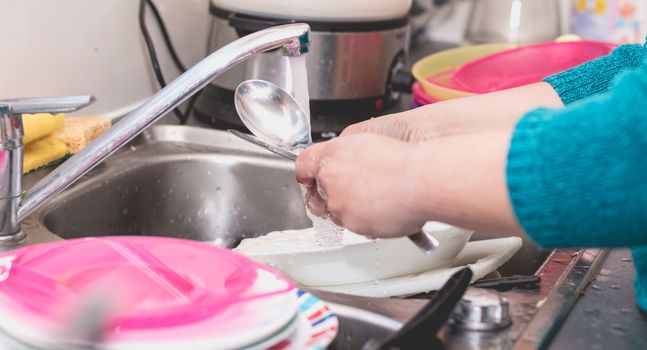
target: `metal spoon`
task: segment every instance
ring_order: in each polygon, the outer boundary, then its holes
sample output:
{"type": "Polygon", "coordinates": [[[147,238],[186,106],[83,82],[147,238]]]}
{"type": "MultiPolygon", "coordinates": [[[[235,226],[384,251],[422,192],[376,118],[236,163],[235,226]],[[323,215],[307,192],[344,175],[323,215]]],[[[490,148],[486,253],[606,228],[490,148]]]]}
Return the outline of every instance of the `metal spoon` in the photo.
{"type": "MultiPolygon", "coordinates": [[[[237,87],[234,99],[236,109],[242,121],[257,138],[256,142],[248,137],[241,136],[240,133],[233,133],[238,137],[285,157],[292,158],[282,152],[295,148],[305,147],[311,144],[311,134],[309,117],[294,97],[278,86],[270,82],[259,80],[249,80],[242,83],[237,87]],[[276,152],[277,147],[281,152],[276,152]],[[269,144],[264,146],[262,142],[269,144]]],[[[407,237],[426,254],[431,254],[440,244],[434,236],[421,230],[407,237]]]]}
{"type": "Polygon", "coordinates": [[[240,84],[235,91],[234,103],[237,111],[242,121],[249,130],[259,139],[273,145],[289,149],[308,146],[312,143],[311,136],[309,117],[301,106],[291,95],[281,88],[269,82],[261,80],[249,80],[240,84]]]}

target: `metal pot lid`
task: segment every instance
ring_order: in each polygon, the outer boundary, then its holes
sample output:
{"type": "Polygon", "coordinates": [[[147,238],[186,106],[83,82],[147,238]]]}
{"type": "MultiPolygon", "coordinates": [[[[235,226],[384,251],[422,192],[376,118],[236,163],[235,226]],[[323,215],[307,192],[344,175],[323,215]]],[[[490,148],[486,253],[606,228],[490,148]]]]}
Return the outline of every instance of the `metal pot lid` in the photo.
{"type": "Polygon", "coordinates": [[[336,22],[342,22],[355,21],[360,22],[390,20],[405,17],[409,12],[412,5],[412,0],[328,0],[324,1],[318,0],[283,0],[279,1],[257,0],[210,0],[214,6],[230,11],[259,16],[275,16],[281,18],[290,18],[298,20],[312,20],[336,22]]]}

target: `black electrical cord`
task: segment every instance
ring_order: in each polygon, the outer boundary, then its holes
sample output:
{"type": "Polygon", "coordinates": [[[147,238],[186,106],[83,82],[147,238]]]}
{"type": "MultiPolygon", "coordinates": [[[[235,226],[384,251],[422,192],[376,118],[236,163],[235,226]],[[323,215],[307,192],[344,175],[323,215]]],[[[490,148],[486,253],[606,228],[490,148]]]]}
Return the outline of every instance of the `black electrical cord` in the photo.
{"type": "MultiPolygon", "coordinates": [[[[187,70],[180,60],[172,43],[164,22],[156,6],[152,0],[140,0],[139,15],[139,22],[141,31],[144,38],[156,79],[162,89],[167,85],[159,63],[155,47],[147,27],[145,19],[145,15],[146,5],[149,5],[158,24],[166,46],[177,69],[183,73],[187,70]]],[[[195,102],[200,93],[198,92],[190,99],[186,111],[182,112],[179,108],[174,109],[174,113],[179,120],[181,124],[186,124],[195,102]]]]}
{"type": "Polygon", "coordinates": [[[158,24],[164,41],[174,63],[179,71],[184,72],[187,70],[180,60],[178,55],[172,43],[165,24],[157,7],[152,0],[147,0],[148,5],[149,5],[156,20],[158,24]]]}

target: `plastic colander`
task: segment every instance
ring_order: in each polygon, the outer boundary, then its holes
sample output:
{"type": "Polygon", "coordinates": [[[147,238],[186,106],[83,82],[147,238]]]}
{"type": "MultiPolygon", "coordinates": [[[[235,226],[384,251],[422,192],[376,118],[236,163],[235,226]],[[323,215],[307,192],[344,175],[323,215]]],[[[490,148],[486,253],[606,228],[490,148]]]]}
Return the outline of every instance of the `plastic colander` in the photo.
{"type": "Polygon", "coordinates": [[[191,348],[198,349],[202,340],[210,349],[238,347],[270,335],[290,321],[296,314],[298,305],[294,295],[294,285],[288,280],[266,267],[234,252],[206,244],[185,240],[157,237],[135,237],[121,236],[80,239],[30,246],[0,255],[0,330],[32,344],[49,344],[64,340],[75,321],[92,300],[103,299],[109,311],[106,315],[103,338],[110,344],[131,344],[133,348],[141,348],[139,344],[191,344],[191,348]]]}

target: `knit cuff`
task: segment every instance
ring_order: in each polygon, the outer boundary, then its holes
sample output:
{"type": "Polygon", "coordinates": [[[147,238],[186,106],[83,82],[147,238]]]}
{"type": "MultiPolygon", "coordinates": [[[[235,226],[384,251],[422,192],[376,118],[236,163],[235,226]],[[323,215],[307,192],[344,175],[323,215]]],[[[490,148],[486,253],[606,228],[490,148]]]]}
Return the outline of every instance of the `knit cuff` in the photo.
{"type": "Polygon", "coordinates": [[[560,97],[565,105],[596,94],[605,92],[609,89],[618,73],[628,69],[634,69],[639,67],[645,57],[645,50],[642,45],[633,44],[620,46],[609,55],[596,59],[560,73],[545,78],[544,81],[548,83],[553,87],[560,97]]]}
{"type": "Polygon", "coordinates": [[[512,139],[507,161],[507,182],[509,194],[517,219],[528,235],[537,243],[542,246],[565,246],[568,242],[561,240],[562,236],[557,234],[559,222],[553,214],[557,208],[553,208],[542,200],[549,190],[549,184],[545,184],[545,178],[542,174],[542,164],[540,135],[545,121],[551,118],[548,109],[537,109],[527,114],[517,125],[512,139]]]}
{"type": "Polygon", "coordinates": [[[642,101],[642,94],[647,84],[647,78],[640,72],[625,76],[612,95],[607,94],[575,104],[565,109],[539,109],[529,112],[517,125],[510,144],[507,163],[507,180],[510,199],[519,223],[530,237],[542,246],[551,247],[584,247],[647,246],[647,222],[643,209],[647,207],[647,164],[644,160],[644,147],[647,143],[647,120],[642,113],[647,107],[647,102],[642,101]]]}

